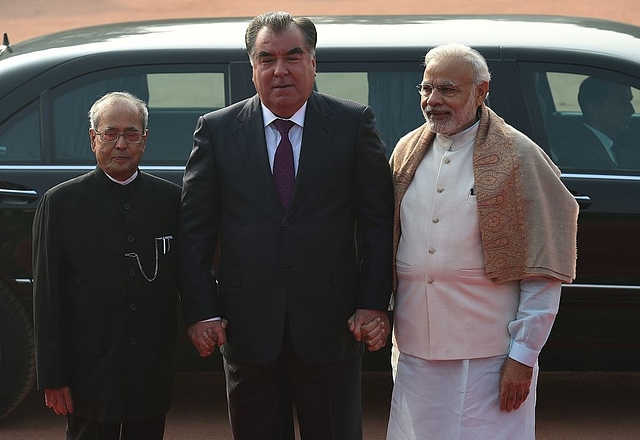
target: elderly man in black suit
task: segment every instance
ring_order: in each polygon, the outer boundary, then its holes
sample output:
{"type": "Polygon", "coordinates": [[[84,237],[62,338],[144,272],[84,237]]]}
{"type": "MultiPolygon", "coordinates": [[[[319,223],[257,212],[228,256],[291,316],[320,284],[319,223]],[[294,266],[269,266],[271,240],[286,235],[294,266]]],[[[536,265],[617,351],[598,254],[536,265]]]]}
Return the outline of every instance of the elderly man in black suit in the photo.
{"type": "Polygon", "coordinates": [[[294,402],[303,439],[358,439],[362,437],[360,390],[362,341],[373,351],[385,345],[389,330],[387,311],[390,294],[393,193],[390,172],[372,110],[367,106],[314,92],[316,28],[308,18],[294,18],[282,11],[254,17],[246,30],[246,43],[258,95],[198,119],[193,148],[184,176],[180,228],[181,293],[186,323],[193,343],[204,357],[221,345],[226,375],[230,418],[234,439],[294,439],[293,406],[294,402]],[[212,273],[213,254],[219,244],[219,268],[212,273]]]}
{"type": "Polygon", "coordinates": [[[159,440],[163,437],[166,413],[169,409],[172,392],[174,353],[176,339],[178,267],[176,243],[180,197],[180,186],[139,171],[138,164],[146,147],[148,112],[145,103],[127,92],[111,92],[95,102],[90,111],[90,142],[98,164],[94,171],[56,186],[44,194],[37,208],[33,225],[35,338],[38,386],[45,391],[45,403],[58,414],[67,415],[67,439],[88,440],[159,440]]]}

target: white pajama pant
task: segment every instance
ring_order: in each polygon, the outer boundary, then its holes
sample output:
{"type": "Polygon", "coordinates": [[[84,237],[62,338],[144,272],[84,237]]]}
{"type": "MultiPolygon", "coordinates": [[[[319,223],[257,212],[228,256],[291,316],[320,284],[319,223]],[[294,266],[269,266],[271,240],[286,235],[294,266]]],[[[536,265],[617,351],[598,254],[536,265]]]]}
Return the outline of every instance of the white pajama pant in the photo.
{"type": "Polygon", "coordinates": [[[499,371],[507,355],[471,360],[429,361],[400,353],[395,376],[387,440],[535,440],[535,412],[538,365],[534,367],[530,394],[520,408],[509,413],[500,411],[498,393],[499,371]]]}

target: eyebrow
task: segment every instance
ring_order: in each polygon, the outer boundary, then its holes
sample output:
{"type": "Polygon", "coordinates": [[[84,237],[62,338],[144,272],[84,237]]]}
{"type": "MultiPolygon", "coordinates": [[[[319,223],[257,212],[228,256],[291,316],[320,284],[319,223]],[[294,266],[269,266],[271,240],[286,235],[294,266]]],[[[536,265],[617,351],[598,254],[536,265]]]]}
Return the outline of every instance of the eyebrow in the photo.
{"type": "MultiPolygon", "coordinates": [[[[293,55],[304,54],[305,52],[302,48],[298,47],[295,47],[287,52],[286,55],[293,55]]],[[[257,57],[269,57],[274,56],[271,52],[265,51],[261,51],[257,53],[257,57]]]]}

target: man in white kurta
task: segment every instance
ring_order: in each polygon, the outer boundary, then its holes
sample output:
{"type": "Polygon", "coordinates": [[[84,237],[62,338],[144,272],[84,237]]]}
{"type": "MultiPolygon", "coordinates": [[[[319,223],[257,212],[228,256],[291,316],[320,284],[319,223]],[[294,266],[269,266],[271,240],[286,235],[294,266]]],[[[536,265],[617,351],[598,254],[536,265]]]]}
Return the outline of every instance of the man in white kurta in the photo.
{"type": "Polygon", "coordinates": [[[396,288],[394,310],[394,389],[387,439],[439,439],[527,440],[535,438],[535,393],[537,377],[537,358],[547,338],[558,310],[562,282],[570,282],[574,277],[577,204],[559,180],[559,171],[539,147],[508,125],[482,103],[488,92],[490,76],[483,57],[469,48],[458,44],[438,47],[427,54],[421,92],[426,124],[401,139],[391,160],[396,193],[395,246],[396,288]]]}

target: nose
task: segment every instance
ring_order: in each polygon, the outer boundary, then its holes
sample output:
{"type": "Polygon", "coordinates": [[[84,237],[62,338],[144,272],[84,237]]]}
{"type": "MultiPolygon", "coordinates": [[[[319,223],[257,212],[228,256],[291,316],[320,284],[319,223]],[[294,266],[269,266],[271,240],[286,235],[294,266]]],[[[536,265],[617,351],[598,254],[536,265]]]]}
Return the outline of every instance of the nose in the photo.
{"type": "Polygon", "coordinates": [[[127,145],[123,134],[120,134],[117,139],[115,143],[115,148],[119,150],[123,150],[126,149],[127,145]]]}
{"type": "Polygon", "coordinates": [[[633,103],[630,102],[629,105],[629,115],[631,115],[635,114],[636,110],[635,112],[635,108],[633,104],[633,103]]]}
{"type": "Polygon", "coordinates": [[[277,59],[274,68],[274,75],[277,76],[283,76],[287,74],[288,73],[288,69],[286,65],[286,61],[281,59],[277,59]]]}
{"type": "Polygon", "coordinates": [[[423,101],[429,106],[433,106],[443,102],[442,98],[442,94],[436,89],[435,89],[428,95],[423,97],[423,101]]]}

